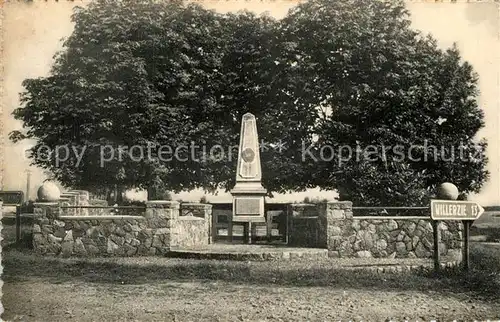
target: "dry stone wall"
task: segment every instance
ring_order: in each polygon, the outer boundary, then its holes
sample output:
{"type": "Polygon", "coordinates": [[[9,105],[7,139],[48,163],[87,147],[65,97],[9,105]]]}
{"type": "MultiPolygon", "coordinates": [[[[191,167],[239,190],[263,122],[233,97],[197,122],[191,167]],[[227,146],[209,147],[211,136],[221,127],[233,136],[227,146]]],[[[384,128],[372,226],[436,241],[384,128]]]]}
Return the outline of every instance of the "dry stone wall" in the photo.
{"type": "Polygon", "coordinates": [[[205,245],[213,242],[212,229],[212,205],[200,203],[185,203],[181,205],[178,227],[178,244],[182,247],[192,247],[198,245],[205,245]]]}
{"type": "MultiPolygon", "coordinates": [[[[63,256],[124,256],[161,255],[178,248],[194,248],[212,243],[212,206],[205,204],[183,204],[173,201],[151,201],[146,203],[145,212],[138,209],[129,211],[125,216],[121,213],[110,215],[108,209],[92,212],[99,215],[79,215],[60,208],[63,203],[74,202],[86,203],[85,194],[73,193],[66,196],[66,200],[54,203],[36,203],[33,230],[33,243],[36,253],[63,256]]],[[[363,217],[353,216],[352,202],[330,202],[315,205],[307,204],[290,204],[287,210],[288,244],[292,246],[326,248],[330,257],[429,258],[433,253],[433,228],[431,219],[427,217],[367,216],[363,217]]],[[[439,223],[439,248],[442,255],[460,262],[463,246],[463,226],[461,222],[453,221],[444,221],[439,223]]]]}
{"type": "Polygon", "coordinates": [[[205,221],[203,218],[193,217],[180,217],[177,222],[175,234],[175,247],[182,248],[192,248],[201,246],[208,245],[209,241],[209,231],[205,221]]]}
{"type": "Polygon", "coordinates": [[[179,217],[179,203],[170,201],[154,201],[146,203],[146,213],[141,216],[87,216],[65,215],[61,210],[58,203],[35,203],[35,209],[33,231],[33,244],[35,252],[45,255],[53,255],[66,257],[75,256],[124,256],[163,255],[169,252],[173,247],[207,245],[209,232],[206,228],[206,219],[197,217],[193,220],[187,220],[179,217]]]}
{"type": "MultiPolygon", "coordinates": [[[[290,204],[287,211],[288,223],[288,241],[291,246],[328,248],[330,257],[367,257],[390,258],[432,258],[434,244],[432,220],[428,217],[418,216],[385,216],[371,216],[357,217],[353,216],[352,202],[344,202],[333,202],[318,204],[290,204]]],[[[463,224],[459,221],[441,221],[438,226],[440,239],[439,248],[441,255],[448,258],[452,261],[461,261],[463,245],[463,224]]]]}
{"type": "MultiPolygon", "coordinates": [[[[369,257],[392,258],[432,258],[434,244],[432,220],[428,217],[354,217],[352,211],[352,202],[337,202],[325,204],[320,212],[320,217],[326,217],[328,234],[327,245],[330,257],[369,257]]],[[[463,244],[463,224],[458,221],[441,221],[438,227],[440,238],[439,247],[441,255],[449,257],[456,261],[461,259],[463,244]]]]}

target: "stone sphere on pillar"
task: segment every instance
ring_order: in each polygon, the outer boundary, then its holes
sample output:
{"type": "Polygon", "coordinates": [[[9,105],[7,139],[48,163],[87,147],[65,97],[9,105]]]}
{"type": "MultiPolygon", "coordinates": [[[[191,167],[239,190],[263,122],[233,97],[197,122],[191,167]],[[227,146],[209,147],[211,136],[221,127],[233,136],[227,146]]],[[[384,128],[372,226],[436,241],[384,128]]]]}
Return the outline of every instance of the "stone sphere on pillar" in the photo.
{"type": "Polygon", "coordinates": [[[437,196],[439,199],[450,200],[456,200],[459,196],[459,191],[457,187],[453,184],[448,182],[445,182],[438,186],[437,192],[437,196]]]}
{"type": "Polygon", "coordinates": [[[38,201],[47,202],[59,201],[61,193],[59,188],[58,187],[55,183],[50,181],[46,181],[40,187],[37,192],[38,201]]]}

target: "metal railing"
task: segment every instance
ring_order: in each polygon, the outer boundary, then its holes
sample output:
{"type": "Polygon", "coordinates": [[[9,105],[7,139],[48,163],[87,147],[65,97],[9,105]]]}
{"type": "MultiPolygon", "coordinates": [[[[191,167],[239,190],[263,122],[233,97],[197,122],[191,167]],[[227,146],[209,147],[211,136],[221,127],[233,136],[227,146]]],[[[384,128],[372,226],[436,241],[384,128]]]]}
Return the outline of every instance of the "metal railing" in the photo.
{"type": "Polygon", "coordinates": [[[85,206],[87,205],[83,205],[77,206],[79,205],[75,205],[73,206],[60,206],[61,209],[73,209],[77,208],[88,209],[142,209],[140,210],[145,209],[147,208],[144,206],[103,206],[91,205],[85,206]]]}
{"type": "Polygon", "coordinates": [[[365,206],[360,206],[356,207],[352,207],[354,217],[370,216],[379,217],[385,216],[392,217],[407,217],[405,216],[414,217],[426,217],[430,216],[430,206],[411,207],[393,206],[384,207],[382,206],[375,206],[371,207],[365,206]]]}
{"type": "Polygon", "coordinates": [[[75,213],[67,215],[73,215],[80,216],[78,215],[86,216],[93,215],[88,213],[92,210],[98,211],[100,213],[97,215],[124,215],[122,214],[129,215],[128,211],[133,211],[135,215],[143,215],[146,210],[146,206],[139,205],[133,206],[111,206],[89,205],[60,205],[59,208],[62,211],[67,210],[65,211],[70,211],[74,208],[75,213]],[[80,214],[79,211],[87,208],[86,214],[84,215],[80,214]],[[136,214],[135,212],[140,212],[140,214],[136,214]]]}
{"type": "Polygon", "coordinates": [[[420,207],[385,207],[381,206],[371,207],[366,207],[360,206],[362,207],[352,207],[353,210],[358,209],[379,209],[384,210],[382,209],[397,210],[426,210],[430,209],[430,206],[420,207]]]}

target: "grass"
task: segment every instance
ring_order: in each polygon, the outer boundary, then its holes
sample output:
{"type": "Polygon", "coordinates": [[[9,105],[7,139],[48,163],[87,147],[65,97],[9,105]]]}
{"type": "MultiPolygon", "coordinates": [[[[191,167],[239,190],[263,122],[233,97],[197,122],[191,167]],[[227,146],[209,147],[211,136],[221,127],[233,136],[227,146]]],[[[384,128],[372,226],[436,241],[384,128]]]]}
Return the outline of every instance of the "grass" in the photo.
{"type": "Polygon", "coordinates": [[[150,321],[255,321],[380,320],[455,320],[483,320],[499,316],[500,282],[500,244],[471,243],[471,271],[466,273],[458,269],[446,269],[436,273],[426,269],[410,273],[377,273],[367,270],[353,270],[341,265],[338,259],[254,262],[178,259],[159,257],[107,258],[63,258],[38,255],[21,244],[11,244],[2,251],[4,291],[4,320],[43,321],[120,321],[127,320],[150,321]]]}
{"type": "Polygon", "coordinates": [[[500,295],[500,244],[496,245],[480,243],[470,245],[470,262],[471,268],[469,272],[464,271],[461,267],[457,267],[447,268],[437,272],[428,269],[421,272],[422,276],[434,279],[438,281],[453,285],[456,290],[460,289],[489,297],[498,298],[500,295]]]}
{"type": "Polygon", "coordinates": [[[500,211],[490,211],[485,212],[478,220],[476,220],[472,226],[470,231],[472,239],[485,241],[492,242],[496,242],[500,241],[500,211]]]}
{"type": "Polygon", "coordinates": [[[471,293],[487,297],[500,297],[500,244],[471,243],[471,271],[467,273],[458,268],[448,268],[437,273],[425,269],[415,273],[388,273],[380,274],[366,270],[355,271],[339,266],[335,259],[322,260],[313,262],[307,261],[242,262],[228,261],[175,259],[156,257],[118,258],[76,258],[68,259],[38,256],[25,246],[29,243],[29,234],[25,234],[21,243],[15,245],[15,227],[11,225],[3,225],[4,246],[2,255],[4,268],[3,278],[6,283],[31,277],[38,277],[53,283],[78,280],[90,283],[113,284],[145,284],[164,281],[221,281],[239,284],[256,285],[303,286],[324,286],[384,290],[413,290],[443,292],[471,293]]]}
{"type": "Polygon", "coordinates": [[[121,258],[100,258],[68,259],[39,256],[28,250],[10,250],[4,253],[4,282],[23,280],[24,277],[37,277],[45,279],[52,283],[61,283],[69,281],[80,281],[88,283],[115,284],[145,284],[166,281],[221,281],[239,284],[256,285],[273,285],[298,287],[319,286],[343,287],[360,289],[433,291],[439,293],[471,293],[485,297],[500,297],[500,248],[482,246],[473,244],[471,257],[472,269],[468,274],[456,268],[442,270],[439,274],[425,269],[417,273],[388,273],[380,274],[366,270],[351,270],[337,266],[334,259],[323,260],[314,262],[302,261],[243,262],[204,260],[185,260],[156,257],[121,258]]]}

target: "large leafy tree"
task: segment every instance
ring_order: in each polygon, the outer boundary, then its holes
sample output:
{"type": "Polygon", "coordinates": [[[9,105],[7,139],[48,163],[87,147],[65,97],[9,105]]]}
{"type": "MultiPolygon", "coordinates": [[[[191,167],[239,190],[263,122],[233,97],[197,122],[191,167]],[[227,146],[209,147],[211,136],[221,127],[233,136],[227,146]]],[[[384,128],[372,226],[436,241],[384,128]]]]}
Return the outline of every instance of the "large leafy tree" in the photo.
{"type": "Polygon", "coordinates": [[[448,181],[455,183],[462,192],[477,192],[489,175],[484,168],[486,142],[473,140],[477,131],[484,126],[482,110],[477,105],[477,77],[468,62],[462,62],[456,46],[443,52],[430,36],[425,37],[410,28],[409,14],[402,3],[375,1],[311,1],[299,6],[283,20],[284,39],[294,44],[294,55],[300,58],[296,67],[303,85],[297,88],[312,86],[312,104],[321,110],[315,131],[319,138],[315,145],[316,153],[322,152],[328,162],[318,162],[316,184],[324,188],[338,188],[341,198],[364,204],[379,204],[423,205],[432,194],[437,184],[448,181]],[[336,153],[333,157],[327,153],[332,150],[336,153]]]}
{"type": "MultiPolygon", "coordinates": [[[[56,179],[68,185],[90,189],[97,184],[144,187],[155,186],[176,191],[201,187],[211,190],[232,187],[238,150],[230,148],[237,146],[242,114],[250,111],[258,117],[260,138],[265,142],[290,141],[305,137],[310,130],[304,120],[313,120],[313,111],[289,109],[294,100],[279,88],[283,83],[276,75],[281,71],[272,58],[279,52],[276,40],[276,21],[268,17],[257,17],[250,13],[220,15],[196,5],[183,6],[182,2],[126,1],[119,2],[97,1],[74,13],[75,30],[64,44],[64,50],[57,55],[51,74],[47,77],[24,80],[25,91],[22,95],[23,108],[16,110],[15,115],[28,129],[27,133],[13,133],[13,139],[35,138],[38,144],[31,150],[34,164],[52,171],[56,179]],[[72,152],[64,162],[56,164],[54,156],[45,156],[48,147],[52,150],[65,145],[74,146],[79,153],[85,147],[82,161],[77,165],[77,156],[72,152]],[[120,147],[141,146],[144,153],[150,147],[151,159],[141,154],[141,147],[121,153],[120,147]],[[215,146],[212,160],[203,156],[215,146]],[[99,163],[103,156],[106,160],[104,167],[99,163]]],[[[273,171],[264,171],[266,185],[272,192],[308,187],[307,170],[295,165],[277,177],[273,171]],[[294,169],[301,169],[304,181],[294,169]]],[[[280,153],[267,146],[262,152],[265,169],[279,169],[279,165],[292,164],[289,159],[299,160],[300,149],[280,153]]]]}
{"type": "Polygon", "coordinates": [[[483,125],[483,116],[476,102],[477,80],[470,65],[461,61],[457,48],[441,51],[432,38],[422,36],[409,28],[410,21],[402,3],[361,0],[313,0],[297,6],[281,21],[248,13],[220,14],[180,2],[126,1],[115,3],[97,1],[74,13],[75,29],[56,58],[50,76],[24,81],[23,106],[15,111],[15,117],[23,121],[27,131],[12,133],[13,140],[36,138],[37,144],[32,150],[33,163],[49,170],[64,184],[90,189],[97,184],[144,187],[159,186],[176,191],[201,187],[210,190],[233,187],[236,151],[229,148],[237,145],[242,114],[252,111],[257,117],[260,138],[266,143],[280,142],[279,149],[264,146],[261,152],[264,185],[271,191],[282,192],[317,186],[327,189],[338,189],[342,197],[364,204],[421,204],[428,198],[433,187],[443,181],[454,181],[463,192],[478,191],[488,175],[484,168],[486,143],[473,141],[475,134],[483,125]],[[54,148],[62,145],[86,147],[80,164],[74,154],[59,164],[44,155],[43,146],[54,148]],[[464,149],[466,155],[478,151],[474,158],[445,160],[426,146],[464,149]],[[373,159],[354,157],[342,159],[347,150],[363,149],[378,147],[373,159]],[[174,148],[185,146],[176,157],[158,160],[158,146],[174,148]],[[140,146],[153,157],[139,156],[140,149],[120,154],[119,146],[140,146]],[[381,146],[403,148],[406,158],[393,148],[382,151],[381,146]],[[218,146],[212,158],[203,157],[213,146],[218,146]],[[325,158],[325,150],[342,152],[325,158]],[[104,167],[100,164],[103,150],[107,161],[104,167]],[[411,147],[413,159],[407,158],[411,147]]]}

